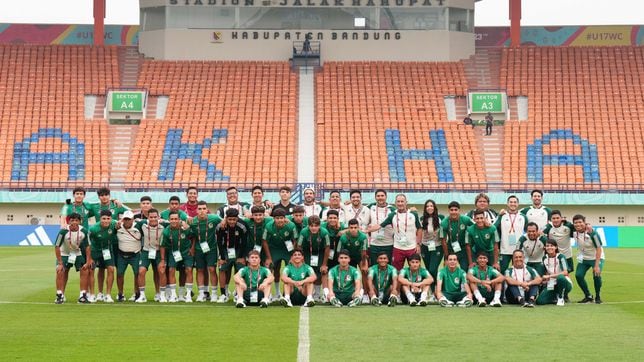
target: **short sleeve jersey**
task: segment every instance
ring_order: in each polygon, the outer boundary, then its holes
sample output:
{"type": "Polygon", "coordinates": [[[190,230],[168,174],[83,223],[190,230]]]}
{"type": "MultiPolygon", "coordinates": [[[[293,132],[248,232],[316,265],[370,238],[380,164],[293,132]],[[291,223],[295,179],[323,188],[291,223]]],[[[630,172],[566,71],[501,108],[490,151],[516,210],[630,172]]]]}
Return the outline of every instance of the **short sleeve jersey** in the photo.
{"type": "Polygon", "coordinates": [[[272,223],[272,218],[268,217],[264,217],[261,223],[257,223],[252,219],[244,219],[248,228],[248,241],[247,250],[253,249],[256,245],[261,247],[264,230],[268,224],[272,223]]]}
{"type": "Polygon", "coordinates": [[[326,221],[327,219],[327,215],[328,211],[332,210],[336,210],[339,214],[338,218],[340,223],[344,223],[348,221],[345,214],[344,210],[341,208],[333,208],[327,207],[322,210],[320,217],[322,221],[326,221]]]}
{"type": "Polygon", "coordinates": [[[106,249],[112,250],[118,241],[116,235],[116,221],[112,221],[108,227],[104,228],[98,223],[94,224],[89,230],[89,237],[88,241],[91,246],[92,253],[96,252],[97,253],[101,252],[101,250],[106,249]]]}
{"type": "Polygon", "coordinates": [[[315,215],[316,216],[320,216],[321,212],[322,212],[322,208],[319,204],[315,203],[311,205],[302,204],[301,206],[304,207],[305,211],[305,216],[308,217],[315,215]]]}
{"type": "Polygon", "coordinates": [[[421,282],[426,279],[430,276],[428,270],[423,267],[420,267],[418,271],[412,272],[414,271],[411,271],[410,267],[405,267],[400,271],[400,275],[405,279],[413,283],[417,283],[421,282]]]}
{"type": "Polygon", "coordinates": [[[163,237],[163,232],[167,227],[167,223],[160,222],[155,226],[150,226],[148,220],[147,219],[138,221],[135,226],[141,233],[142,240],[143,246],[143,250],[148,251],[152,249],[158,250],[161,245],[161,241],[163,237]]]}
{"type": "Polygon", "coordinates": [[[286,217],[289,221],[290,222],[294,224],[297,232],[298,232],[298,234],[305,228],[308,226],[308,217],[305,216],[302,221],[301,223],[296,223],[294,220],[294,219],[293,215],[287,215],[286,217]]]}
{"type": "Polygon", "coordinates": [[[358,235],[354,237],[348,232],[344,233],[340,238],[339,243],[337,247],[338,252],[343,249],[348,250],[352,260],[361,260],[363,251],[367,251],[367,235],[359,230],[358,235]]]}
{"type": "Polygon", "coordinates": [[[448,217],[444,219],[441,223],[441,237],[447,239],[447,243],[449,252],[453,252],[452,243],[455,242],[459,242],[461,250],[465,250],[465,236],[466,230],[469,226],[474,225],[473,221],[468,217],[460,214],[458,220],[452,220],[448,217]]]}
{"type": "Polygon", "coordinates": [[[112,216],[112,220],[118,220],[123,213],[129,209],[123,206],[118,207],[115,203],[110,201],[109,205],[104,205],[97,203],[90,204],[91,209],[92,207],[92,212],[95,218],[100,218],[101,211],[106,210],[110,211],[112,216]]]}
{"type": "Polygon", "coordinates": [[[544,266],[545,273],[552,275],[560,273],[568,270],[568,264],[564,255],[558,252],[554,257],[550,257],[546,254],[543,258],[542,262],[544,266]]]}
{"type": "Polygon", "coordinates": [[[87,235],[86,231],[83,227],[79,227],[79,231],[72,231],[67,227],[60,230],[56,238],[55,246],[59,247],[61,252],[61,256],[68,256],[72,252],[78,255],[84,254],[86,248],[89,244],[87,235]]]}
{"type": "Polygon", "coordinates": [[[290,278],[295,281],[301,281],[315,274],[315,272],[312,267],[304,263],[297,267],[292,263],[287,264],[281,274],[290,278]]]}
{"type": "Polygon", "coordinates": [[[400,212],[396,211],[389,214],[387,218],[379,226],[384,227],[391,224],[394,232],[394,247],[401,250],[411,250],[416,248],[416,232],[422,228],[417,212],[410,211],[400,212]]]}
{"type": "Polygon", "coordinates": [[[539,237],[535,240],[528,239],[526,235],[525,235],[519,238],[519,242],[518,249],[522,249],[527,259],[526,261],[530,263],[541,263],[544,253],[545,244],[548,239],[543,235],[539,237]]]}
{"type": "Polygon", "coordinates": [[[535,222],[539,226],[539,230],[543,231],[547,224],[550,219],[552,211],[551,209],[542,205],[541,207],[537,208],[531,205],[531,206],[521,209],[521,213],[526,216],[529,222],[535,222]]]}
{"type": "Polygon", "coordinates": [[[326,247],[330,247],[330,240],[328,231],[320,226],[319,232],[313,235],[308,227],[303,229],[300,235],[297,243],[302,249],[304,253],[305,259],[310,258],[311,254],[312,255],[324,256],[324,251],[326,247]]]}
{"type": "Polygon", "coordinates": [[[506,271],[505,274],[506,277],[509,277],[520,282],[529,282],[537,278],[538,272],[533,268],[524,264],[524,267],[522,268],[509,267],[506,271]]]}
{"type": "Polygon", "coordinates": [[[372,279],[374,287],[376,287],[378,291],[383,292],[393,284],[393,281],[398,275],[397,269],[388,263],[385,268],[381,269],[379,265],[374,265],[369,267],[367,277],[370,279],[372,279]]]}
{"type": "Polygon", "coordinates": [[[482,270],[478,265],[475,265],[475,266],[469,269],[468,273],[472,275],[476,278],[480,280],[492,280],[498,277],[501,273],[492,267],[488,265],[485,269],[482,270]]]}
{"type": "Polygon", "coordinates": [[[497,229],[493,226],[481,228],[477,227],[477,225],[473,225],[468,227],[466,231],[466,236],[465,243],[470,244],[472,248],[472,252],[475,254],[482,251],[483,252],[492,253],[494,249],[494,244],[498,243],[498,238],[499,240],[497,229]]]}
{"type": "Polygon", "coordinates": [[[237,202],[239,203],[233,205],[225,204],[218,208],[217,213],[218,214],[220,218],[224,218],[227,210],[233,208],[231,209],[236,209],[239,211],[239,215],[243,216],[244,215],[250,210],[250,204],[249,204],[245,202],[237,202]]]}
{"type": "MultiPolygon", "coordinates": [[[[393,245],[394,235],[394,231],[392,225],[388,225],[378,231],[371,234],[370,244],[376,246],[389,246],[393,245]]],[[[386,205],[381,207],[374,203],[374,204],[369,205],[370,215],[370,225],[379,225],[393,212],[395,212],[396,208],[390,205],[386,205]]]]}
{"type": "Polygon", "coordinates": [[[342,231],[346,229],[346,225],[345,225],[341,223],[339,224],[337,229],[329,226],[327,222],[323,222],[321,226],[321,228],[327,230],[329,236],[330,248],[333,250],[337,249],[341,235],[338,234],[342,231]]]}
{"type": "MultiPolygon", "coordinates": [[[[494,224],[498,217],[498,212],[492,209],[488,209],[483,211],[486,219],[490,224],[494,224]]],[[[474,219],[474,213],[477,211],[474,209],[475,210],[470,210],[467,214],[468,218],[474,219]]]]}
{"type": "Polygon", "coordinates": [[[217,215],[211,214],[207,214],[205,219],[200,219],[197,217],[192,218],[190,225],[190,231],[196,237],[195,244],[195,248],[200,251],[203,251],[200,244],[203,242],[207,242],[209,247],[212,251],[216,246],[216,230],[217,226],[221,223],[222,219],[217,215]]]}
{"type": "Polygon", "coordinates": [[[442,292],[455,293],[464,291],[465,285],[467,283],[466,278],[466,274],[464,270],[457,266],[454,271],[450,271],[448,267],[445,267],[438,272],[437,279],[442,282],[442,292]]]}
{"type": "Polygon", "coordinates": [[[370,223],[370,218],[371,214],[369,208],[361,204],[357,209],[351,204],[347,205],[343,205],[344,212],[346,220],[357,219],[361,230],[365,231],[370,223]]]}
{"type": "Polygon", "coordinates": [[[165,248],[170,252],[179,251],[185,253],[189,251],[191,247],[191,240],[192,234],[189,229],[185,230],[181,229],[182,228],[174,229],[168,227],[163,230],[162,237],[162,241],[161,246],[165,248]]]}
{"type": "Polygon", "coordinates": [[[528,222],[526,216],[520,213],[509,214],[511,213],[506,213],[496,219],[495,226],[499,232],[500,244],[500,254],[505,255],[511,255],[516,248],[516,244],[521,236],[526,230],[527,224],[528,222]],[[513,244],[509,243],[511,238],[514,242],[513,244]]]}
{"type": "Polygon", "coordinates": [[[333,285],[334,293],[342,292],[347,293],[355,293],[355,280],[361,280],[361,274],[356,268],[352,266],[348,266],[348,269],[341,269],[340,265],[338,265],[329,270],[329,277],[333,281],[333,285]]]}
{"type": "Polygon", "coordinates": [[[428,245],[433,242],[437,247],[441,245],[440,236],[440,225],[442,221],[446,218],[442,215],[438,215],[439,220],[438,223],[438,228],[434,229],[433,221],[430,217],[427,222],[427,225],[423,226],[422,241],[423,245],[428,245]]]}
{"type": "Polygon", "coordinates": [[[296,241],[299,236],[293,223],[288,222],[280,228],[277,227],[275,220],[267,225],[264,229],[263,236],[263,240],[266,240],[270,249],[281,250],[286,250],[286,245],[285,243],[287,240],[296,241]]]}
{"type": "Polygon", "coordinates": [[[543,231],[546,236],[556,241],[559,251],[567,258],[572,258],[571,238],[573,237],[574,227],[570,222],[564,221],[560,226],[556,227],[552,224],[548,224],[543,231]]]}
{"type": "MultiPolygon", "coordinates": [[[[573,236],[576,241],[579,252],[583,257],[583,260],[593,261],[597,258],[595,254],[597,249],[598,248],[602,247],[603,243],[599,235],[594,231],[590,233],[583,232],[582,233],[575,231],[573,236]]],[[[603,260],[603,253],[601,257],[603,260]]]]}
{"type": "MultiPolygon", "coordinates": [[[[171,211],[168,209],[164,210],[160,213],[160,218],[163,220],[169,221],[169,216],[171,211]]],[[[187,213],[186,213],[182,210],[178,210],[177,212],[179,215],[180,220],[185,221],[187,221],[188,217],[187,213]]]]}
{"type": "Polygon", "coordinates": [[[259,285],[263,283],[265,279],[269,277],[272,274],[268,268],[261,266],[257,269],[253,269],[247,265],[240,270],[240,275],[243,279],[247,286],[249,291],[255,291],[258,289],[259,285]]]}
{"type": "Polygon", "coordinates": [[[73,213],[78,213],[81,217],[81,225],[87,230],[89,230],[89,218],[98,216],[94,214],[94,210],[90,203],[84,202],[79,205],[73,204],[75,203],[62,205],[61,215],[67,218],[73,213]]]}

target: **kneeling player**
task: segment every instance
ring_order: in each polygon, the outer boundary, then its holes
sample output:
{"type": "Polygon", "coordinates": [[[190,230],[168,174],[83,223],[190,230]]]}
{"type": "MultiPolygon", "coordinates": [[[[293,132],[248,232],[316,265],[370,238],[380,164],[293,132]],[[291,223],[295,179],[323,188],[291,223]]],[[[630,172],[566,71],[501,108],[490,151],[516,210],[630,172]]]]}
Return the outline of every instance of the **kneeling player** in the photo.
{"type": "Polygon", "coordinates": [[[470,269],[467,275],[467,279],[470,284],[470,289],[471,289],[478,302],[479,307],[484,307],[488,304],[493,307],[502,307],[500,300],[504,278],[500,272],[488,265],[489,258],[485,252],[479,252],[476,261],[477,264],[470,269]]]}
{"type": "Polygon", "coordinates": [[[244,267],[234,275],[234,279],[237,295],[237,299],[235,303],[237,308],[244,308],[248,305],[258,305],[262,308],[266,308],[269,304],[268,296],[270,295],[272,285],[274,278],[269,269],[260,265],[260,253],[253,249],[248,256],[248,266],[244,267]]]}
{"type": "Polygon", "coordinates": [[[291,307],[294,305],[304,305],[311,308],[315,303],[312,296],[313,292],[313,285],[317,278],[316,274],[312,267],[303,262],[303,253],[301,249],[297,248],[293,251],[290,263],[284,269],[280,278],[284,284],[284,296],[280,299],[280,303],[286,307],[291,307]]]}
{"type": "Polygon", "coordinates": [[[426,269],[420,266],[421,262],[421,256],[418,254],[412,254],[408,259],[409,266],[402,269],[398,278],[400,284],[402,289],[402,296],[410,306],[415,306],[418,304],[422,306],[427,306],[427,297],[430,286],[434,281],[432,277],[426,269]]]}
{"type": "Polygon", "coordinates": [[[558,245],[556,241],[552,239],[548,239],[545,246],[545,254],[543,258],[543,264],[545,273],[542,277],[543,281],[547,286],[540,294],[536,301],[537,305],[550,304],[555,304],[558,306],[565,306],[565,296],[571,291],[573,286],[568,274],[570,269],[567,263],[567,257],[559,252],[558,245]]]}
{"type": "Polygon", "coordinates": [[[63,304],[65,300],[64,293],[69,274],[69,270],[73,265],[76,270],[80,272],[80,287],[81,295],[78,300],[79,303],[89,303],[87,296],[87,286],[89,278],[90,266],[92,263],[90,247],[86,235],[80,226],[81,218],[79,213],[73,213],[68,216],[68,226],[60,230],[57,237],[55,247],[55,253],[57,261],[56,272],[56,286],[57,290],[55,304],[63,304]]]}
{"type": "Polygon", "coordinates": [[[459,261],[456,254],[452,253],[447,256],[447,266],[440,270],[438,275],[436,288],[435,290],[437,299],[442,307],[451,307],[455,305],[462,307],[468,307],[472,305],[472,296],[471,291],[467,282],[466,272],[459,267],[459,261]]]}
{"type": "Polygon", "coordinates": [[[338,265],[330,270],[328,276],[329,300],[332,305],[336,307],[341,307],[345,305],[352,307],[359,305],[361,300],[361,273],[354,267],[350,265],[350,253],[345,249],[341,249],[338,254],[338,265]]]}
{"type": "Polygon", "coordinates": [[[386,251],[382,251],[377,256],[376,260],[377,264],[370,267],[368,271],[367,281],[371,304],[375,306],[379,306],[383,304],[393,307],[399,302],[398,295],[398,275],[397,270],[393,266],[389,264],[389,253],[386,251]]]}

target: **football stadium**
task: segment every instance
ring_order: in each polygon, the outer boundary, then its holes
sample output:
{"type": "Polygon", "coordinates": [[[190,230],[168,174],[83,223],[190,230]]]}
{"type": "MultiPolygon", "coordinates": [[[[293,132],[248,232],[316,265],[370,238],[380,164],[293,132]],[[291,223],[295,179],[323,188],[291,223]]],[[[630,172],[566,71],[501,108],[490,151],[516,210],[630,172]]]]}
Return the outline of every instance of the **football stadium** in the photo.
{"type": "MultiPolygon", "coordinates": [[[[188,360],[345,361],[499,360],[641,360],[644,348],[644,124],[644,21],[633,24],[535,26],[522,24],[527,1],[507,0],[509,26],[477,26],[474,19],[480,0],[138,0],[139,25],[109,25],[105,23],[108,0],[92,0],[93,24],[0,23],[0,219],[0,349],[7,360],[188,360]]],[[[635,2],[621,13],[642,10],[635,2]]],[[[558,5],[542,2],[556,13],[558,5]]]]}

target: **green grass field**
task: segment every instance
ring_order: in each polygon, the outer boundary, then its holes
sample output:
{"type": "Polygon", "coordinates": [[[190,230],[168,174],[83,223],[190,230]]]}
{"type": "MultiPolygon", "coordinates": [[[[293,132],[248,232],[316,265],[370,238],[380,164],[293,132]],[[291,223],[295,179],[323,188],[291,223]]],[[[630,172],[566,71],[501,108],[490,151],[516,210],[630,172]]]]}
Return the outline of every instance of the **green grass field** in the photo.
{"type": "MultiPolygon", "coordinates": [[[[398,307],[393,308],[365,306],[338,309],[326,306],[317,306],[309,310],[310,361],[379,360],[588,360],[642,360],[644,353],[644,249],[608,249],[604,274],[603,305],[539,306],[531,310],[510,306],[499,309],[483,308],[398,307]]],[[[299,308],[286,309],[281,307],[236,309],[231,304],[223,305],[204,303],[162,305],[152,302],[142,305],[132,303],[79,305],[74,302],[78,294],[78,275],[71,275],[67,291],[68,303],[55,306],[53,248],[2,247],[0,251],[0,348],[4,360],[124,360],[257,360],[294,361],[298,355],[299,308]]],[[[131,294],[131,274],[126,274],[126,296],[131,294]]],[[[581,294],[576,285],[571,295],[573,301],[580,299],[581,294]]],[[[148,298],[153,294],[148,287],[148,298]]]]}

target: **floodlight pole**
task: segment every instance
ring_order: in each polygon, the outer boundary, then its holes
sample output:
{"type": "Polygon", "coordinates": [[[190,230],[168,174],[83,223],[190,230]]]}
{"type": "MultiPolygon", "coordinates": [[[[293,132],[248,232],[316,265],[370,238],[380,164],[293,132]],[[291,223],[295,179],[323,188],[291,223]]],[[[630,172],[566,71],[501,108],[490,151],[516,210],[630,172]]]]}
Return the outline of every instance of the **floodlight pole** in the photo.
{"type": "Polygon", "coordinates": [[[93,12],[94,18],[93,45],[100,46],[104,45],[104,21],[106,9],[106,0],[93,0],[93,12]]]}
{"type": "Polygon", "coordinates": [[[510,28],[511,42],[511,47],[519,47],[521,43],[520,23],[521,21],[521,0],[509,0],[509,16],[511,24],[510,28]]]}

